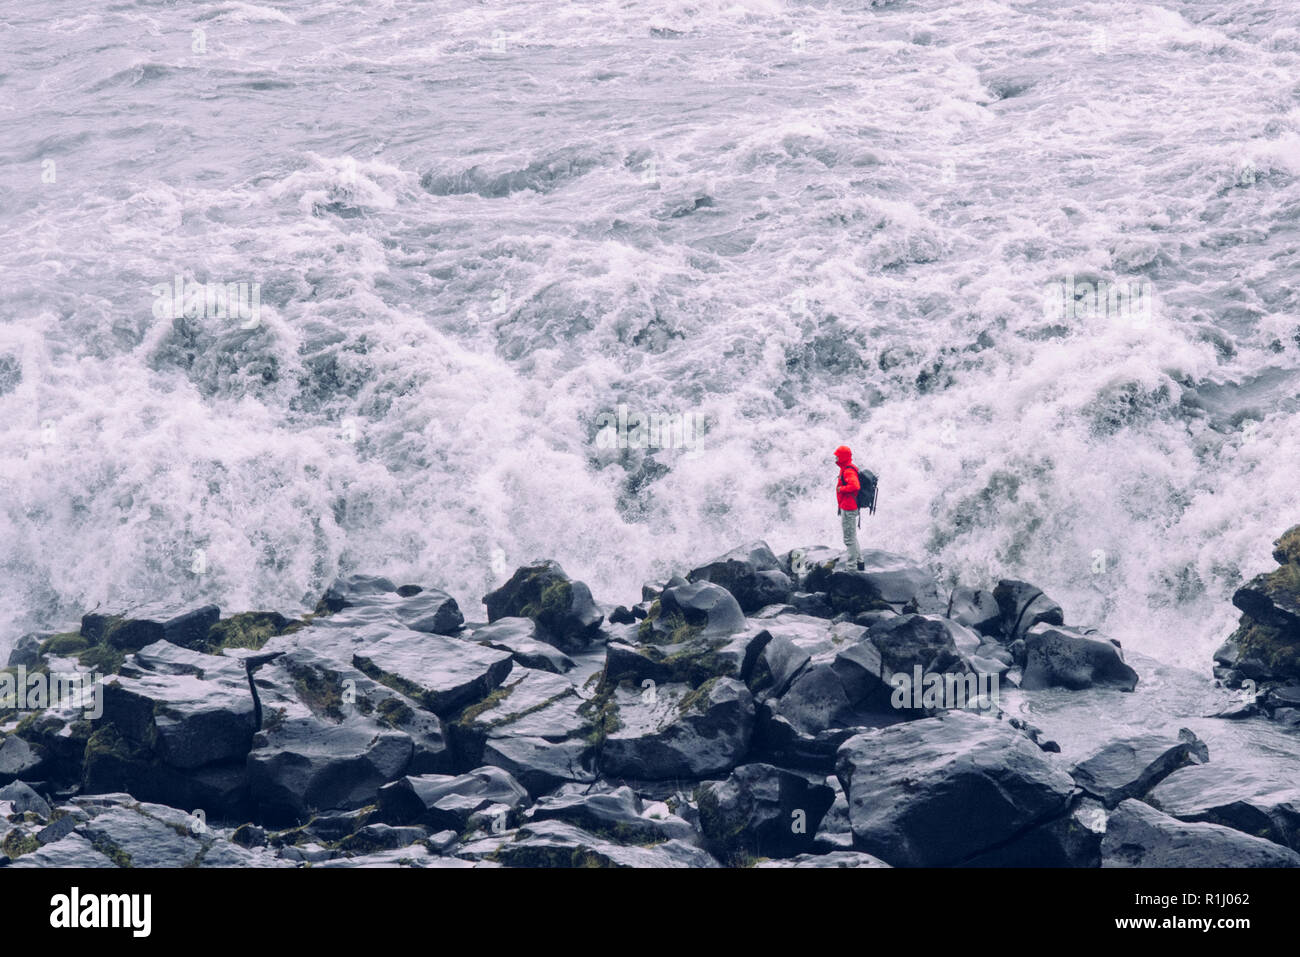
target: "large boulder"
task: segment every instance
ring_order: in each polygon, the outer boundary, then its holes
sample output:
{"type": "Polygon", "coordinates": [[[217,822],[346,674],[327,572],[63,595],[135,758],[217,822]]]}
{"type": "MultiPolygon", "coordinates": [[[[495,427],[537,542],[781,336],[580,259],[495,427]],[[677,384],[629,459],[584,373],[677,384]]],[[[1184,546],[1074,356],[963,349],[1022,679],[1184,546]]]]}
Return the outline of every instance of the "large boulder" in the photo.
{"type": "Polygon", "coordinates": [[[1018,580],[1005,579],[998,582],[992,594],[1000,611],[1002,636],[1008,643],[1023,637],[1036,625],[1042,623],[1059,626],[1065,624],[1061,606],[1049,598],[1037,586],[1018,580]]]}
{"type": "Polygon", "coordinates": [[[1100,802],[1084,797],[1067,812],[1034,826],[1006,843],[993,848],[965,861],[963,867],[1066,868],[1097,868],[1101,861],[1101,842],[1106,830],[1107,812],[1100,802]]]}
{"type": "Polygon", "coordinates": [[[1124,800],[1110,815],[1101,849],[1102,867],[1182,868],[1299,867],[1300,854],[1286,847],[1217,824],[1183,822],[1135,799],[1124,800]]]}
{"type": "Polygon", "coordinates": [[[730,677],[713,678],[694,689],[685,684],[672,684],[643,689],[624,683],[606,691],[603,707],[607,715],[599,755],[599,769],[604,776],[646,780],[695,779],[726,773],[740,763],[749,748],[754,726],[754,702],[746,685],[730,677]]]}
{"type": "Polygon", "coordinates": [[[407,773],[414,750],[411,736],[361,716],[349,715],[338,723],[316,714],[300,712],[275,721],[256,735],[247,768],[249,787],[262,819],[275,824],[297,823],[322,810],[358,808],[374,802],[381,786],[407,773]]]}
{"type": "Polygon", "coordinates": [[[710,851],[721,860],[736,862],[759,857],[790,857],[812,850],[818,826],[834,799],[834,791],[822,781],[766,764],[756,763],[738,766],[725,781],[702,784],[695,792],[703,834],[710,851]]]}
{"type": "Polygon", "coordinates": [[[960,710],[860,734],[841,745],[835,771],[845,790],[856,847],[897,866],[945,866],[959,864],[1001,844],[1034,825],[1066,811],[1074,785],[1070,777],[1022,733],[1001,721],[960,710]]]}
{"type": "Polygon", "coordinates": [[[724,636],[711,636],[691,630],[676,630],[664,639],[633,643],[611,640],[607,646],[605,677],[607,681],[616,682],[630,680],[638,684],[647,680],[659,683],[685,683],[696,686],[712,678],[722,676],[746,680],[756,663],[770,635],[757,627],[724,636]]]}
{"type": "Polygon", "coordinates": [[[1158,734],[1148,734],[1111,743],[1074,766],[1070,772],[1079,786],[1087,793],[1102,801],[1107,808],[1113,808],[1125,799],[1141,797],[1162,780],[1178,769],[1194,763],[1203,763],[1209,760],[1208,747],[1189,730],[1181,729],[1177,740],[1158,734]]]}
{"type": "Polygon", "coordinates": [[[1124,662],[1120,649],[1112,642],[1064,628],[1045,624],[1036,624],[1024,636],[1025,660],[1021,685],[1025,690],[1036,690],[1049,687],[1063,687],[1074,691],[1094,687],[1108,687],[1130,692],[1137,686],[1138,678],[1137,672],[1124,662]]]}
{"type": "Polygon", "coordinates": [[[738,601],[726,589],[708,582],[667,586],[637,631],[642,642],[677,643],[688,637],[714,638],[727,636],[743,630],[748,626],[738,601]]]}
{"type": "Polygon", "coordinates": [[[215,670],[219,677],[211,681],[188,674],[147,674],[142,678],[111,677],[101,685],[103,712],[85,746],[82,785],[86,792],[127,791],[141,799],[174,806],[203,807],[213,813],[242,805],[244,785],[243,766],[256,730],[255,706],[248,685],[236,671],[215,670]]]}
{"type": "Polygon", "coordinates": [[[310,714],[324,722],[341,723],[349,718],[371,721],[374,732],[391,730],[405,734],[411,739],[412,751],[407,773],[418,774],[451,770],[455,763],[446,727],[438,716],[422,708],[420,703],[369,677],[357,669],[308,647],[301,647],[280,656],[257,672],[257,684],[263,704],[263,728],[271,727],[285,718],[310,714]]]}
{"type": "Polygon", "coordinates": [[[1218,824],[1300,851],[1300,786],[1280,779],[1271,770],[1214,764],[1189,765],[1175,771],[1159,783],[1146,795],[1145,801],[1161,811],[1182,821],[1218,824]]]}
{"type": "Polygon", "coordinates": [[[888,682],[896,673],[911,677],[919,666],[921,674],[936,673],[964,673],[971,670],[957,647],[954,629],[944,620],[937,617],[917,614],[909,614],[882,620],[871,626],[868,635],[869,642],[878,650],[881,660],[882,673],[888,682]]]}
{"type": "Polygon", "coordinates": [[[503,586],[483,597],[491,622],[508,617],[524,617],[533,619],[541,626],[545,640],[570,653],[584,650],[596,639],[603,616],[596,604],[587,585],[580,581],[571,580],[558,563],[548,560],[535,565],[520,567],[503,586]]]}
{"type": "Polygon", "coordinates": [[[689,582],[711,582],[724,588],[732,594],[745,613],[752,613],[768,605],[787,601],[792,591],[792,582],[767,544],[761,541],[737,548],[691,571],[687,576],[689,582]]]}

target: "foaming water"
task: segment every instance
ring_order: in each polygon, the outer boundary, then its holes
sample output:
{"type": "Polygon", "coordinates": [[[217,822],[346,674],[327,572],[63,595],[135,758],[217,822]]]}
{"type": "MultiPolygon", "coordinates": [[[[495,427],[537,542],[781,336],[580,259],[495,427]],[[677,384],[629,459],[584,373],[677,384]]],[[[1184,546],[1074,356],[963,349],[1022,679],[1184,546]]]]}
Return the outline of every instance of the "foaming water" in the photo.
{"type": "Polygon", "coordinates": [[[1243,577],[1268,567],[1270,540],[1293,521],[1300,460],[1300,327],[1292,283],[1300,187],[1300,13],[1292,5],[908,3],[830,6],[778,1],[536,4],[134,3],[92,13],[65,2],[6,12],[17,40],[0,82],[4,292],[0,299],[1,646],[31,627],[58,627],[90,608],[158,597],[214,600],[227,609],[310,607],[333,575],[354,569],[448,587],[471,615],[505,569],[551,555],[608,601],[633,601],[641,582],[758,537],[778,548],[837,539],[830,450],[845,441],[882,477],[881,510],[863,531],[866,543],[933,561],[948,585],[1025,576],[1063,603],[1069,620],[1096,624],[1151,660],[1201,673],[1235,616],[1228,599],[1243,577]],[[156,317],[154,287],[182,280],[261,283],[260,323],[156,317]],[[704,414],[709,428],[696,449],[602,449],[598,422],[621,404],[638,412],[704,414]],[[1046,316],[1043,289],[1065,280],[1149,283],[1158,305],[1152,316],[1046,316]]]}

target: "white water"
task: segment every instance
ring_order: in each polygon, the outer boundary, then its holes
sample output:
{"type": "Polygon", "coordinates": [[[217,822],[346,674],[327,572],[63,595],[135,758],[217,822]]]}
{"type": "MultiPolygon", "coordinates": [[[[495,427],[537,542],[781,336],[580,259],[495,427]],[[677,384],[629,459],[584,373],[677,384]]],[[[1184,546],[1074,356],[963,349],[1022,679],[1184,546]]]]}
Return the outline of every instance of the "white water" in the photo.
{"type": "Polygon", "coordinates": [[[157,598],[301,611],[343,570],[448,587],[473,619],[485,588],[528,558],[552,555],[606,601],[635,601],[640,582],[760,537],[778,549],[837,538],[831,450],[843,441],[882,476],[881,507],[864,542],[935,562],[949,583],[1024,577],[1137,652],[1201,672],[1236,617],[1228,599],[1243,577],[1270,568],[1270,540],[1300,517],[1300,313],[1294,288],[1300,232],[1300,8],[1284,3],[843,3],[784,0],[112,4],[0,2],[0,228],[0,648],[29,628],[62,626],[93,606],[157,598]],[[1045,320],[1042,287],[1069,275],[1151,283],[1160,305],[1154,319],[1045,320]],[[596,420],[621,403],[641,412],[703,412],[711,426],[698,451],[624,452],[596,448],[596,420]],[[186,279],[261,282],[261,325],[154,318],[152,286],[186,279]]]}

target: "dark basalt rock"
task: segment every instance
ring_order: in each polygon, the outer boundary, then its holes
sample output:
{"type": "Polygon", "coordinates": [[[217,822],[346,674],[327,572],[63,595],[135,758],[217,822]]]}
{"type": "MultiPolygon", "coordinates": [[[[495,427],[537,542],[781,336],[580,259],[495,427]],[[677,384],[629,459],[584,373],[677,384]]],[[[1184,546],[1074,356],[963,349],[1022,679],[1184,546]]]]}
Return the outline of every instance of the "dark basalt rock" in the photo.
{"type": "Polygon", "coordinates": [[[965,673],[971,670],[956,646],[954,631],[945,620],[916,614],[908,614],[877,622],[868,632],[868,640],[878,651],[881,659],[882,675],[904,674],[911,678],[916,667],[920,667],[922,673],[965,673]]]}
{"type": "Polygon", "coordinates": [[[43,752],[38,748],[34,748],[24,739],[15,735],[0,739],[0,784],[8,784],[16,780],[40,780],[45,762],[43,752]]]}
{"type": "Polygon", "coordinates": [[[1175,771],[1154,787],[1144,799],[1155,808],[1179,820],[1217,824],[1300,851],[1300,787],[1278,778],[1270,772],[1210,763],[1188,766],[1175,771]]]}
{"type": "Polygon", "coordinates": [[[1300,854],[1293,850],[1230,828],[1208,823],[1187,823],[1171,817],[1140,801],[1130,799],[1124,801],[1110,814],[1101,850],[1101,867],[1190,867],[1201,868],[1260,867],[1300,867],[1300,854]]]}
{"type": "Polygon", "coordinates": [[[1064,615],[1060,606],[1045,595],[1039,588],[1023,581],[1004,579],[994,588],[993,597],[1000,611],[1002,636],[1009,642],[1025,637],[1034,626],[1041,623],[1060,626],[1064,624],[1064,615]]]}
{"type": "Polygon", "coordinates": [[[937,716],[860,734],[843,743],[837,756],[836,773],[846,792],[856,847],[896,866],[945,866],[961,863],[1000,845],[1037,824],[1059,815],[1067,809],[1074,786],[1071,778],[1023,734],[1003,722],[961,711],[950,711],[937,716]]]}
{"type": "Polygon", "coordinates": [[[804,590],[826,593],[832,609],[837,613],[855,614],[878,609],[936,614],[946,611],[948,602],[941,598],[932,572],[904,557],[878,550],[868,549],[861,552],[866,570],[858,571],[840,559],[815,565],[810,570],[803,584],[804,590]]]}
{"type": "Polygon", "coordinates": [[[771,604],[785,602],[791,594],[792,582],[767,544],[763,542],[755,542],[735,549],[691,571],[687,576],[689,582],[710,582],[724,588],[733,595],[744,613],[751,613],[771,604]]]}
{"type": "Polygon", "coordinates": [[[464,618],[454,598],[437,588],[423,588],[415,595],[408,597],[395,607],[395,614],[401,622],[414,631],[448,635],[455,634],[463,626],[464,618]]]}
{"type": "Polygon", "coordinates": [[[1001,638],[1003,613],[993,593],[986,590],[957,587],[951,594],[945,616],[986,636],[1001,638]]]}
{"type": "Polygon", "coordinates": [[[1076,765],[1070,772],[1079,786],[1086,792],[1102,801],[1107,808],[1113,808],[1125,799],[1141,797],[1162,780],[1179,768],[1195,763],[1203,763],[1209,760],[1208,747],[1189,730],[1181,728],[1177,741],[1160,734],[1151,734],[1111,743],[1076,765]]]}
{"type": "Polygon", "coordinates": [[[480,700],[503,681],[512,669],[512,654],[468,641],[411,631],[395,631],[384,638],[365,645],[353,655],[352,664],[364,674],[417,701],[424,707],[443,718],[465,705],[480,700]]]}
{"type": "Polygon", "coordinates": [[[725,781],[700,785],[695,794],[706,846],[718,859],[735,861],[748,857],[790,857],[812,850],[817,829],[834,799],[834,791],[820,781],[766,764],[756,763],[738,766],[725,781]]]}
{"type": "Polygon", "coordinates": [[[316,612],[337,612],[354,605],[371,603],[378,599],[397,594],[397,586],[390,580],[381,576],[359,575],[351,575],[338,578],[330,585],[318,603],[316,612]]]}
{"type": "Polygon", "coordinates": [[[380,789],[378,795],[379,815],[384,821],[395,824],[424,824],[436,830],[450,829],[459,833],[465,830],[472,815],[488,807],[500,806],[509,810],[509,815],[515,814],[528,800],[528,791],[507,772],[495,767],[485,766],[461,775],[429,775],[404,777],[380,789]]]}
{"type": "Polygon", "coordinates": [[[585,702],[568,679],[543,671],[519,669],[489,696],[465,709],[450,725],[453,742],[462,766],[493,765],[510,772],[532,795],[544,794],[567,782],[594,782],[594,723],[585,715],[585,702]]]}
{"type": "Polygon", "coordinates": [[[21,666],[31,669],[39,664],[42,656],[41,648],[48,635],[27,634],[21,637],[15,642],[7,660],[7,667],[14,668],[21,666]]]}
{"type": "Polygon", "coordinates": [[[968,867],[1070,868],[1093,868],[1101,866],[1101,844],[1107,824],[1107,812],[1100,802],[1085,798],[1066,813],[1035,826],[1008,842],[967,860],[961,865],[968,867]]]}
{"type": "Polygon", "coordinates": [[[1111,642],[1064,628],[1039,623],[1027,631],[1024,640],[1024,666],[1021,687],[1028,691],[1057,686],[1075,690],[1100,686],[1131,692],[1137,685],[1138,675],[1124,660],[1117,646],[1111,642]]]}
{"type": "Polygon", "coordinates": [[[596,836],[619,842],[640,844],[675,839],[695,844],[699,840],[695,830],[686,820],[674,814],[661,812],[657,817],[647,812],[643,800],[628,786],[593,792],[586,787],[575,785],[566,785],[553,794],[541,798],[524,816],[527,821],[558,820],[574,825],[596,836]]]}
{"type": "Polygon", "coordinates": [[[507,583],[484,597],[491,623],[506,617],[525,617],[534,619],[543,629],[542,638],[570,654],[585,649],[596,639],[603,616],[584,582],[571,580],[558,563],[548,560],[539,564],[519,568],[507,583]]]}
{"type": "Polygon", "coordinates": [[[667,587],[658,600],[658,611],[653,610],[639,629],[640,640],[654,642],[677,641],[688,635],[710,638],[723,637],[746,629],[748,624],[740,607],[730,592],[713,583],[702,582],[667,587]]]}
{"type": "Polygon", "coordinates": [[[649,780],[695,779],[728,772],[742,761],[749,748],[754,726],[754,700],[745,685],[733,678],[714,678],[694,690],[685,684],[656,686],[650,696],[640,689],[621,684],[608,698],[612,728],[603,739],[598,759],[601,773],[607,777],[649,780]]]}
{"type": "Polygon", "coordinates": [[[90,644],[103,644],[119,650],[134,651],[161,640],[185,647],[205,641],[209,630],[220,618],[219,608],[213,604],[191,609],[180,609],[158,603],[115,614],[92,613],[83,616],[80,633],[90,644]]]}
{"type": "MultiPolygon", "coordinates": [[[[1232,601],[1243,613],[1236,629],[1216,654],[1216,676],[1231,686],[1239,686],[1244,682],[1292,684],[1300,680],[1300,559],[1300,524],[1289,530],[1275,542],[1273,557],[1281,566],[1273,572],[1256,576],[1236,591],[1232,601]]],[[[1273,707],[1261,701],[1264,712],[1276,718],[1273,707]]]]}
{"type": "Polygon", "coordinates": [[[520,617],[507,617],[490,624],[477,627],[472,632],[472,640],[492,648],[509,652],[516,663],[524,667],[563,674],[574,668],[574,660],[553,645],[542,640],[540,626],[532,619],[520,617]]]}

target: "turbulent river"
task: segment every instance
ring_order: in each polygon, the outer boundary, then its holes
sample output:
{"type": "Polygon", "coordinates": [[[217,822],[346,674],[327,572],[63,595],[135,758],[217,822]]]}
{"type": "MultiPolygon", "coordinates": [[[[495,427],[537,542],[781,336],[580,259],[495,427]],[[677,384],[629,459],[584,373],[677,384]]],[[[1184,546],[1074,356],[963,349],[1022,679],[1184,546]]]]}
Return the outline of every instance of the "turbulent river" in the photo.
{"type": "Polygon", "coordinates": [[[863,543],[932,562],[946,586],[1021,576],[1125,644],[1144,678],[1137,694],[1013,701],[1059,739],[1190,722],[1212,745],[1287,750],[1269,730],[1193,721],[1225,698],[1208,683],[1210,653],[1233,627],[1232,589],[1271,564],[1270,541],[1297,519],[1300,412],[1300,8],[1289,2],[798,2],[794,0],[650,0],[79,4],[1,2],[0,60],[0,651],[27,629],[66,627],[88,609],[155,599],[301,612],[338,572],[363,571],[448,588],[474,620],[482,593],[527,559],[552,556],[607,602],[636,601],[640,583],[761,537],[775,549],[837,540],[831,449],[843,442],[881,476],[880,511],[863,527],[863,543]],[[685,416],[687,444],[618,448],[600,428],[622,408],[630,415],[685,416]],[[249,317],[172,302],[175,283],[252,289],[249,317]]]}

